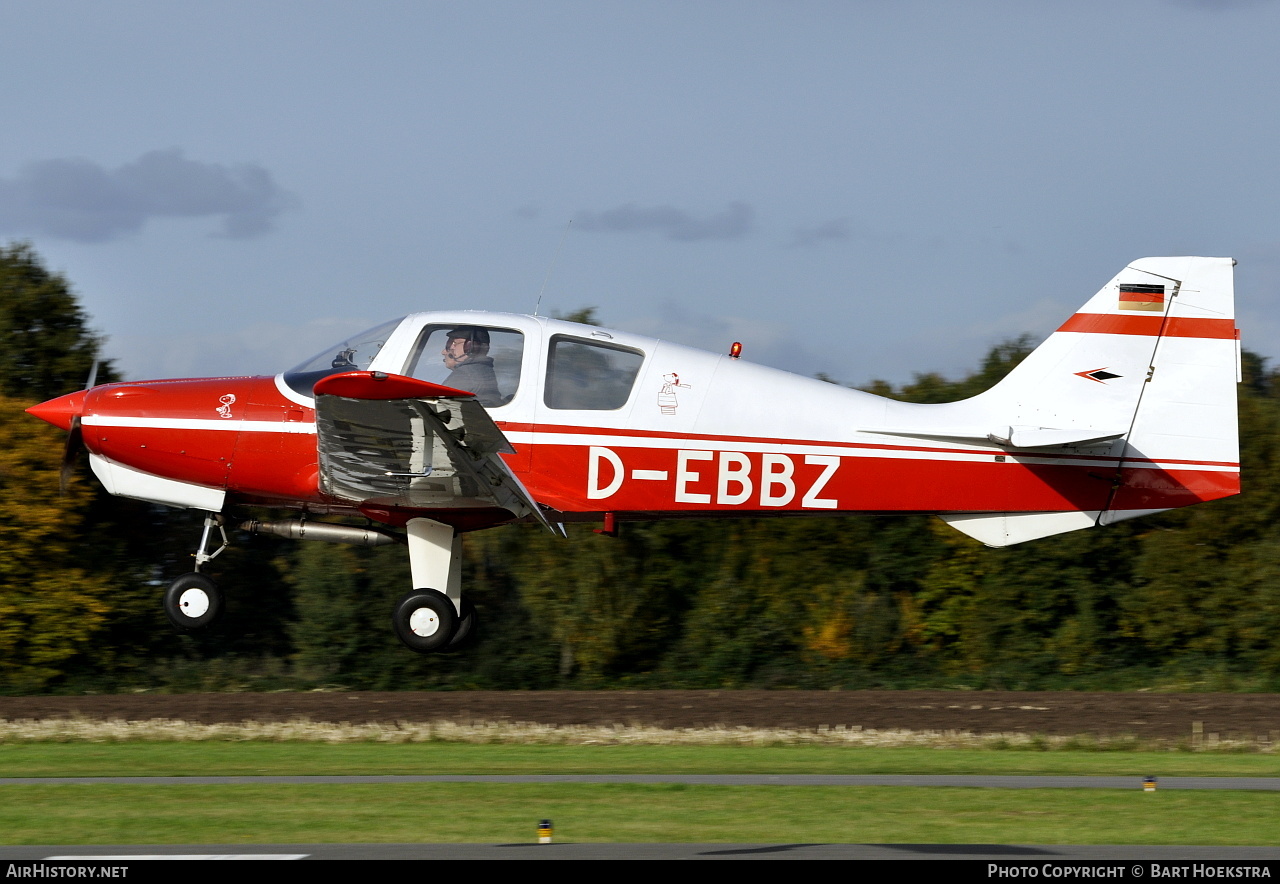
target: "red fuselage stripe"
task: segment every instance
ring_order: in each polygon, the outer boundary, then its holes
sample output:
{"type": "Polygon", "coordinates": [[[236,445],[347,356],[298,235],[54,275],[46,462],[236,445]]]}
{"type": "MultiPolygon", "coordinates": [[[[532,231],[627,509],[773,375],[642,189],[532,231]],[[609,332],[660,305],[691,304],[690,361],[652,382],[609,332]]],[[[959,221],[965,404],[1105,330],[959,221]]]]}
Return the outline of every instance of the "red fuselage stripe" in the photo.
{"type": "Polygon", "coordinates": [[[1107,508],[1117,482],[1115,509],[1163,509],[1239,493],[1239,472],[1124,467],[1099,470],[1083,464],[1024,464],[1013,461],[952,461],[783,453],[744,453],[633,447],[612,449],[574,444],[534,446],[531,471],[520,476],[534,497],[571,512],[690,512],[867,511],[962,512],[1099,511],[1107,508]]]}
{"type": "MultiPolygon", "coordinates": [[[[719,443],[763,443],[767,444],[842,448],[875,451],[895,451],[969,455],[1002,454],[1012,457],[1039,458],[1085,462],[1115,462],[1122,459],[1125,464],[1135,465],[1159,463],[1236,469],[1240,464],[1236,461],[1229,462],[1166,458],[1155,459],[1131,457],[1118,458],[1114,455],[1091,455],[1036,451],[994,450],[969,449],[851,442],[844,440],[822,440],[705,434],[601,427],[503,422],[498,425],[507,434],[526,432],[549,435],[587,435],[600,437],[600,444],[607,445],[607,437],[674,439],[682,442],[714,444],[719,443]]],[[[533,444],[561,444],[548,439],[538,440],[533,444]]]]}
{"type": "Polygon", "coordinates": [[[1180,337],[1220,339],[1236,339],[1234,319],[1170,317],[1155,315],[1125,315],[1078,313],[1066,321],[1057,331],[1064,332],[1180,337]]]}

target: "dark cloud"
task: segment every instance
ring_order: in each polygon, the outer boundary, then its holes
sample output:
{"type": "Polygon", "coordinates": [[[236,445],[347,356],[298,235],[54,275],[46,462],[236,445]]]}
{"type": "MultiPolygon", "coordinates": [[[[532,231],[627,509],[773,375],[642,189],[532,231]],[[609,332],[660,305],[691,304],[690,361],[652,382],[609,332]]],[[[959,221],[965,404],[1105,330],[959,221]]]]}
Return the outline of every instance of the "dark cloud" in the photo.
{"type": "Polygon", "coordinates": [[[846,216],[828,220],[812,226],[794,228],[789,238],[784,244],[785,248],[812,247],[831,242],[850,242],[864,246],[885,247],[902,243],[906,238],[903,234],[875,229],[860,221],[852,220],[846,216]]]}
{"type": "Polygon", "coordinates": [[[822,223],[813,227],[802,227],[794,229],[787,247],[803,247],[812,246],[829,241],[841,241],[850,239],[852,234],[849,218],[837,218],[822,223]]]}
{"type": "Polygon", "coordinates": [[[754,220],[754,211],[748,204],[734,201],[721,213],[699,218],[672,206],[641,207],[631,204],[596,213],[580,212],[573,218],[577,229],[615,232],[654,231],[664,234],[668,239],[680,241],[695,241],[717,239],[740,239],[752,231],[754,220]]]}
{"type": "Polygon", "coordinates": [[[277,186],[268,171],[254,164],[223,165],[190,160],[176,149],[148,152],[136,160],[111,171],[85,159],[57,159],[30,163],[11,179],[0,178],[0,232],[43,235],[83,242],[107,241],[140,230],[150,219],[165,217],[221,217],[220,237],[247,238],[267,233],[277,215],[296,204],[295,198],[277,186]]]}

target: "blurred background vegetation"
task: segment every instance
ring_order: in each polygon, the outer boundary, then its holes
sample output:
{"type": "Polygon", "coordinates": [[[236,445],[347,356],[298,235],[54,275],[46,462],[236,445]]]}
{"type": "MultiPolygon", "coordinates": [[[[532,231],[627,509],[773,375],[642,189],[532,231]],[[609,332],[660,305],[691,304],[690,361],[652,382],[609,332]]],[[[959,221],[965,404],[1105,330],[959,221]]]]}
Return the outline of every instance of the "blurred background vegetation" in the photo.
{"type": "MultiPolygon", "coordinates": [[[[47,271],[29,245],[15,243],[0,253],[0,494],[0,693],[76,693],[144,690],[657,688],[661,687],[1119,689],[1280,691],[1280,449],[1280,373],[1246,351],[1239,407],[1245,493],[1227,500],[993,551],[929,518],[867,516],[625,523],[615,539],[572,524],[566,541],[533,526],[517,525],[468,534],[463,577],[481,617],[478,642],[461,653],[421,657],[399,646],[388,625],[392,604],[410,587],[407,557],[399,546],[374,549],[242,537],[209,568],[228,594],[227,614],[206,634],[178,635],[169,627],[159,605],[166,581],[190,569],[200,516],[107,496],[82,466],[67,495],[57,493],[64,434],[24,414],[25,406],[83,387],[101,347],[65,278],[47,271]]],[[[954,381],[929,373],[899,387],[877,380],[864,389],[907,401],[936,402],[968,397],[993,385],[1034,347],[1024,337],[995,347],[971,375],[954,381]]],[[[102,363],[98,381],[118,379],[109,362],[102,363]]]]}

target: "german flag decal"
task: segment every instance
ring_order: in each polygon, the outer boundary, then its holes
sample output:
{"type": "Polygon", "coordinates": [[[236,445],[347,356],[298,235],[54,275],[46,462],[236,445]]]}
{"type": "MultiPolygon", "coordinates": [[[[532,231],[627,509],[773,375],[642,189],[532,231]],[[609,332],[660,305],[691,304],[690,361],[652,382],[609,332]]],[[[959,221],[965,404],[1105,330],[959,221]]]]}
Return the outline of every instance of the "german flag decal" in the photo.
{"type": "Polygon", "coordinates": [[[1131,310],[1160,312],[1164,310],[1165,290],[1164,285],[1132,284],[1121,284],[1119,288],[1119,298],[1118,307],[1122,310],[1131,310]]]}

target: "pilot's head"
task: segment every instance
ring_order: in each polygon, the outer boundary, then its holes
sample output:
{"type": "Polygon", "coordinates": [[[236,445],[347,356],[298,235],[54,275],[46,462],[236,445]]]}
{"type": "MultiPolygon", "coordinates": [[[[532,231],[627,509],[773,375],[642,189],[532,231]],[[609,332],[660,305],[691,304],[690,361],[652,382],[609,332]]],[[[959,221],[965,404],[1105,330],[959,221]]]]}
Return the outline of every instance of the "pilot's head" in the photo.
{"type": "Polygon", "coordinates": [[[461,364],[486,356],[489,350],[490,340],[488,330],[477,327],[463,326],[449,331],[446,336],[446,343],[442,354],[446,367],[452,369],[461,364]]]}

